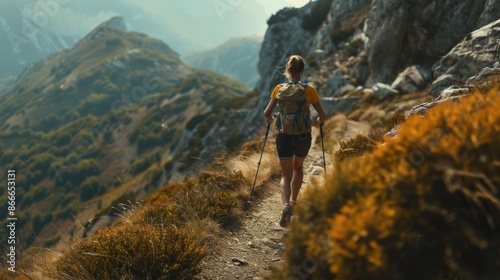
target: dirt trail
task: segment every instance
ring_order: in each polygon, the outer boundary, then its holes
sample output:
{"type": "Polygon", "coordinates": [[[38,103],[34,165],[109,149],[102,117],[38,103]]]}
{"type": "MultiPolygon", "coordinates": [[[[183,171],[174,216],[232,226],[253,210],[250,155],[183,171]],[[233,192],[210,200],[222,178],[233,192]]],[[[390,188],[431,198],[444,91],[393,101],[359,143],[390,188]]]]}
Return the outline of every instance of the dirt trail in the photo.
{"type": "MultiPolygon", "coordinates": [[[[247,213],[242,226],[237,231],[227,234],[223,239],[220,246],[215,254],[207,257],[203,262],[203,272],[195,279],[252,279],[256,280],[261,279],[270,274],[270,268],[280,266],[283,262],[282,256],[284,251],[284,236],[287,230],[280,227],[278,222],[282,211],[282,206],[278,179],[268,185],[262,199],[253,205],[253,210],[247,213]]],[[[324,180],[321,141],[316,144],[315,140],[319,133],[319,129],[313,129],[313,143],[307,159],[304,164],[304,181],[303,188],[307,188],[313,180],[324,180]]],[[[360,132],[367,132],[368,126],[364,124],[345,120],[345,129],[340,133],[333,135],[325,135],[325,141],[346,139],[354,136],[360,132]]],[[[330,154],[325,153],[327,167],[333,164],[330,154]]]]}

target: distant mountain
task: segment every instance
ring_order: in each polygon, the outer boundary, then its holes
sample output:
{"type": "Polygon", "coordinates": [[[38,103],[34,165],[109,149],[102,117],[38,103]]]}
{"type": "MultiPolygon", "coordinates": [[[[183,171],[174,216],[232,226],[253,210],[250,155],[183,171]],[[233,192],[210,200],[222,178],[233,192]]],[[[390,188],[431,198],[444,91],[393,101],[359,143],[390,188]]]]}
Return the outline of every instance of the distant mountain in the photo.
{"type": "Polygon", "coordinates": [[[2,78],[0,80],[0,95],[4,92],[8,90],[14,83],[16,80],[16,78],[11,76],[10,77],[2,78]]]}
{"type": "Polygon", "coordinates": [[[168,42],[171,47],[183,54],[211,48],[233,37],[249,34],[262,34],[265,29],[265,21],[269,15],[259,1],[203,1],[195,0],[173,1],[152,0],[148,1],[124,0],[109,0],[105,1],[89,0],[84,3],[80,1],[42,1],[20,0],[2,0],[0,12],[0,60],[5,67],[0,67],[0,77],[11,75],[17,76],[21,71],[32,63],[48,55],[59,51],[63,49],[72,48],[75,43],[100,23],[114,16],[120,16],[126,19],[128,30],[145,33],[168,42]]]}
{"type": "MultiPolygon", "coordinates": [[[[52,17],[48,17],[46,13],[36,19],[45,20],[44,22],[34,22],[34,11],[32,1],[24,0],[19,1],[3,1],[0,13],[0,59],[3,67],[0,67],[0,77],[16,76],[25,68],[30,66],[30,64],[50,54],[71,46],[80,37],[76,36],[70,36],[56,32],[54,29],[48,28],[48,20],[52,17]]],[[[42,15],[38,12],[37,16],[42,15]]]]}
{"type": "Polygon", "coordinates": [[[200,52],[183,57],[183,60],[194,67],[197,67],[212,70],[221,73],[250,87],[254,88],[260,77],[257,68],[259,54],[263,39],[262,37],[254,36],[249,37],[244,37],[234,38],[215,48],[207,51],[200,52]]]}
{"type": "MultiPolygon", "coordinates": [[[[106,207],[121,196],[140,198],[149,190],[172,179],[178,179],[197,171],[216,156],[241,144],[246,127],[239,122],[247,101],[251,101],[249,88],[222,75],[206,70],[193,69],[180,61],[178,54],[162,41],[137,33],[124,31],[125,22],[120,18],[113,19],[97,27],[72,48],[48,56],[24,71],[13,85],[0,95],[0,171],[4,177],[7,169],[15,169],[17,174],[16,207],[23,210],[16,212],[23,223],[18,230],[23,250],[35,244],[53,245],[74,228],[73,215],[82,222],[92,218],[100,207],[106,207]]],[[[7,201],[5,187],[0,187],[0,218],[6,218],[7,201]]]]}

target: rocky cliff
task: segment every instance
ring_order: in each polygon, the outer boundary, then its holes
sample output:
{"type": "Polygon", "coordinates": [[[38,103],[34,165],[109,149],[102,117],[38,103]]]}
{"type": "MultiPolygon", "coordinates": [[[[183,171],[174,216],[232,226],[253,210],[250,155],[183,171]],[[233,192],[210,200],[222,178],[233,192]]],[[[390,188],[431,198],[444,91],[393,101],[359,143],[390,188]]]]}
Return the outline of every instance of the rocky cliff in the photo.
{"type": "Polygon", "coordinates": [[[441,1],[367,0],[354,0],[350,1],[330,0],[312,2],[299,9],[284,9],[269,19],[269,26],[260,53],[259,72],[262,78],[256,87],[262,96],[258,108],[263,109],[275,84],[286,80],[280,71],[287,56],[296,53],[305,57],[307,66],[304,80],[314,84],[327,103],[331,103],[330,112],[347,110],[353,106],[345,106],[346,103],[356,102],[356,99],[344,99],[345,95],[355,90],[364,91],[370,87],[374,87],[368,91],[378,91],[382,83],[393,89],[392,94],[402,93],[429,87],[433,81],[444,81],[433,87],[433,95],[452,80],[465,80],[498,61],[500,40],[498,32],[498,23],[491,23],[499,18],[500,1],[490,0],[441,1]],[[329,2],[329,11],[317,28],[313,29],[303,28],[310,15],[315,13],[315,4],[329,2]],[[467,57],[469,67],[460,67],[461,63],[456,57],[467,57]],[[416,86],[409,86],[401,81],[408,81],[416,86]]]}

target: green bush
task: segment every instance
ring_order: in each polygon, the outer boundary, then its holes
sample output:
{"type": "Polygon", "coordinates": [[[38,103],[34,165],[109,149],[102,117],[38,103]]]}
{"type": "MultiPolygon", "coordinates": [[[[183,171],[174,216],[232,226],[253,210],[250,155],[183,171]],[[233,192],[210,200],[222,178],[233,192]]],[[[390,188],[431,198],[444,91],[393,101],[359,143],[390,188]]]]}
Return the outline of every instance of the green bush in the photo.
{"type": "Polygon", "coordinates": [[[51,165],[55,160],[54,156],[48,153],[41,153],[43,154],[38,154],[31,158],[32,163],[29,165],[28,169],[32,171],[39,171],[44,174],[43,178],[46,175],[51,165]]]}
{"type": "Polygon", "coordinates": [[[109,78],[105,76],[93,82],[93,89],[98,92],[107,93],[105,94],[116,96],[121,93],[121,91],[119,87],[109,80],[109,78]]]}
{"type": "Polygon", "coordinates": [[[159,162],[161,159],[161,155],[160,153],[156,153],[151,155],[145,156],[132,164],[131,169],[132,173],[134,174],[138,174],[144,171],[149,168],[149,167],[155,163],[159,162]]]}
{"type": "Polygon", "coordinates": [[[35,185],[41,182],[46,176],[46,174],[39,170],[34,170],[30,171],[26,171],[26,177],[29,182],[34,185],[35,185]]]}
{"type": "Polygon", "coordinates": [[[39,130],[43,131],[44,132],[49,132],[49,131],[57,129],[61,124],[62,123],[59,117],[54,114],[52,114],[49,116],[41,119],[39,126],[39,130]]]}
{"type": "Polygon", "coordinates": [[[53,218],[51,213],[42,214],[38,213],[34,216],[34,217],[32,221],[32,227],[35,234],[39,234],[41,231],[52,219],[53,218]]]}
{"type": "Polygon", "coordinates": [[[287,240],[286,265],[274,273],[272,279],[281,279],[294,276],[292,271],[303,273],[311,279],[485,279],[500,274],[500,172],[500,127],[497,120],[500,116],[500,94],[496,92],[485,97],[479,94],[464,98],[457,104],[445,102],[429,110],[425,118],[414,116],[403,123],[397,137],[389,139],[367,156],[336,166],[335,174],[331,175],[324,186],[310,190],[305,201],[297,210],[297,223],[293,224],[287,240]]]}
{"type": "Polygon", "coordinates": [[[81,184],[80,189],[80,200],[83,202],[99,196],[105,192],[106,190],[105,186],[101,183],[98,177],[89,177],[81,184]]]}
{"type": "Polygon", "coordinates": [[[96,176],[100,175],[101,171],[100,167],[99,166],[95,160],[91,159],[85,159],[81,161],[80,161],[76,167],[74,169],[74,174],[71,181],[76,184],[77,184],[89,177],[96,176]]]}
{"type": "Polygon", "coordinates": [[[4,165],[11,163],[17,155],[18,154],[11,149],[6,149],[2,154],[0,158],[0,162],[3,166],[4,165]]]}
{"type": "Polygon", "coordinates": [[[85,116],[91,114],[97,116],[101,116],[107,113],[111,110],[111,103],[117,98],[111,94],[103,93],[92,93],[82,104],[79,109],[80,116],[85,116]]]}
{"type": "Polygon", "coordinates": [[[122,46],[123,44],[122,40],[119,38],[114,37],[116,38],[111,38],[106,40],[106,46],[109,47],[115,47],[122,46]]]}
{"type": "Polygon", "coordinates": [[[194,137],[192,138],[190,138],[188,142],[188,145],[190,149],[198,150],[202,148],[203,146],[203,139],[198,138],[194,137]]]}
{"type": "Polygon", "coordinates": [[[160,135],[158,135],[153,132],[152,132],[147,133],[147,134],[139,136],[137,142],[137,146],[138,154],[141,154],[162,143],[162,141],[160,137],[160,135]]]}
{"type": "Polygon", "coordinates": [[[181,93],[185,93],[192,89],[197,87],[200,85],[200,81],[195,77],[190,77],[186,79],[185,79],[182,84],[178,87],[178,91],[181,93]]]}
{"type": "Polygon", "coordinates": [[[186,125],[186,129],[191,130],[192,130],[197,126],[205,122],[208,116],[208,114],[205,114],[201,115],[197,115],[190,119],[188,123],[186,125]]]}

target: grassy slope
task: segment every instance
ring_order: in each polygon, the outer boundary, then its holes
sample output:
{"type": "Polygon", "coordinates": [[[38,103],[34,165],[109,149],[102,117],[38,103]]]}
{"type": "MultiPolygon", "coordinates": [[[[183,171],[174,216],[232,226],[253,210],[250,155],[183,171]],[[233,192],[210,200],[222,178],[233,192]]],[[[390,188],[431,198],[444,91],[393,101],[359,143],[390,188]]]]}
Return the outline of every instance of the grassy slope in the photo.
{"type": "MultiPolygon", "coordinates": [[[[125,33],[102,27],[95,30],[72,49],[55,54],[41,61],[9,91],[5,93],[7,99],[0,103],[0,121],[2,119],[0,156],[2,179],[6,169],[13,168],[18,172],[16,200],[19,212],[20,251],[34,245],[51,246],[62,237],[67,239],[69,231],[75,238],[82,234],[74,219],[84,224],[100,209],[104,209],[124,193],[143,196],[165,170],[169,177],[192,158],[199,156],[210,129],[218,129],[219,122],[202,126],[193,119],[201,115],[203,120],[216,120],[222,108],[236,108],[243,106],[248,89],[242,85],[209,71],[192,69],[181,62],[167,45],[141,34],[125,33]],[[146,96],[135,90],[147,87],[146,96]],[[148,68],[156,69],[156,76],[148,74],[148,68]],[[179,145],[182,141],[192,145],[179,145]]],[[[3,187],[0,193],[2,203],[1,218],[6,216],[6,193],[3,187]]]]}

